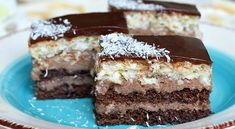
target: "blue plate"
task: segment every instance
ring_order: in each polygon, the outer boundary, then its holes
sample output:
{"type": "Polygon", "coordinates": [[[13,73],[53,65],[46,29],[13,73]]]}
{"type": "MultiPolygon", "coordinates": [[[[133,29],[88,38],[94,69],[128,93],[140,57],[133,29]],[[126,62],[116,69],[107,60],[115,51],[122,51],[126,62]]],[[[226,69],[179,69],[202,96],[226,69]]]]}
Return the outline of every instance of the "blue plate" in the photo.
{"type": "MultiPolygon", "coordinates": [[[[17,61],[7,68],[3,73],[0,80],[0,94],[11,104],[18,109],[27,114],[44,120],[60,124],[78,127],[87,128],[98,128],[98,127],[95,123],[95,119],[93,111],[92,99],[87,98],[83,99],[69,99],[65,100],[61,99],[51,100],[36,100],[34,96],[33,87],[33,82],[31,79],[31,59],[29,55],[17,61]]],[[[208,49],[213,62],[213,89],[210,97],[212,112],[216,113],[220,112],[235,104],[235,95],[234,97],[235,89],[235,61],[230,58],[222,53],[212,49],[208,49]]],[[[125,125],[121,125],[119,126],[115,126],[99,127],[100,128],[126,128],[131,126],[125,125]]],[[[152,127],[163,127],[167,125],[158,125],[152,127]]],[[[138,126],[138,128],[144,128],[146,127],[138,126]]]]}

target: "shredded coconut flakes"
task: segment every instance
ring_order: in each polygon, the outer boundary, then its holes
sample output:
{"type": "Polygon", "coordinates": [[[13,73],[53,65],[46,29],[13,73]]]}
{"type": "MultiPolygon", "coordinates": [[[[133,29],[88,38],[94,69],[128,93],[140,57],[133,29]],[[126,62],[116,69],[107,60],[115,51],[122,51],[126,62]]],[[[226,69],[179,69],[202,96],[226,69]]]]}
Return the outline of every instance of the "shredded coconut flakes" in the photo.
{"type": "Polygon", "coordinates": [[[47,68],[43,77],[46,78],[48,75],[48,70],[47,68]]]}
{"type": "Polygon", "coordinates": [[[102,50],[99,54],[99,56],[109,56],[113,59],[115,58],[113,57],[128,56],[137,57],[139,58],[148,59],[148,57],[155,57],[158,59],[161,57],[165,57],[167,60],[167,62],[170,62],[169,51],[164,48],[160,48],[155,46],[154,44],[152,45],[150,45],[144,42],[138,41],[132,37],[131,36],[120,33],[114,33],[102,36],[101,35],[100,43],[102,50]]]}
{"type": "MultiPolygon", "coordinates": [[[[50,37],[55,40],[59,38],[59,37],[63,37],[65,32],[69,30],[70,29],[72,25],[71,24],[68,20],[69,19],[64,19],[62,24],[55,24],[51,21],[43,20],[39,20],[35,22],[34,21],[31,28],[32,28],[31,38],[34,40],[35,40],[40,37],[50,37]]],[[[62,21],[62,20],[63,19],[59,20],[62,21]]]]}
{"type": "Polygon", "coordinates": [[[144,1],[140,0],[109,0],[109,4],[119,9],[123,9],[138,10],[161,10],[165,8],[161,5],[153,4],[146,4],[142,2],[144,1]]]}
{"type": "Polygon", "coordinates": [[[135,121],[135,119],[131,117],[131,120],[134,121],[135,121]]]}
{"type": "Polygon", "coordinates": [[[148,113],[146,114],[147,120],[149,120],[149,116],[148,113]]]}

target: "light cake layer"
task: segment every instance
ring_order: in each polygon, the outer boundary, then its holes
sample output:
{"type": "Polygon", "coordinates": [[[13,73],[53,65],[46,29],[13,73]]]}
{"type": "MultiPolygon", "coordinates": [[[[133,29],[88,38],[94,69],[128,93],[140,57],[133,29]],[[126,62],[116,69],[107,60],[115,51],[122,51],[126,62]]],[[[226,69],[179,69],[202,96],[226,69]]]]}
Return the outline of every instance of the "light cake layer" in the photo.
{"type": "Polygon", "coordinates": [[[37,42],[36,44],[31,44],[29,47],[30,52],[33,58],[40,61],[45,59],[53,57],[57,55],[61,56],[62,57],[66,60],[66,56],[68,59],[71,54],[76,58],[77,58],[82,55],[84,51],[90,51],[95,50],[99,48],[98,43],[98,36],[79,36],[71,39],[68,39],[62,38],[58,40],[54,40],[37,42]]]}
{"type": "Polygon", "coordinates": [[[174,13],[176,12],[171,13],[151,11],[143,11],[139,12],[129,11],[124,13],[126,14],[125,15],[127,22],[128,27],[131,34],[144,35],[176,35],[189,36],[193,37],[202,38],[202,35],[199,29],[199,21],[200,17],[199,16],[180,14],[182,13],[174,13]]]}

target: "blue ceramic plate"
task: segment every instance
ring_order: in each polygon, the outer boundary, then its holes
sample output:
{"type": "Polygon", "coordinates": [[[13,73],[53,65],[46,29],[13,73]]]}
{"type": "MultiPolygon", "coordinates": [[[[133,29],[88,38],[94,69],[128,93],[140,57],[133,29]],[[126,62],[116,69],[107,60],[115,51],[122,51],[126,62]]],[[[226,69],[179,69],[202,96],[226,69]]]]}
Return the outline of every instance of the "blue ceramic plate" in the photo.
{"type": "MultiPolygon", "coordinates": [[[[3,118],[25,126],[43,128],[70,128],[72,127],[89,128],[147,128],[142,126],[132,126],[126,125],[112,126],[98,127],[95,122],[95,118],[93,112],[92,98],[78,99],[67,99],[45,100],[36,100],[34,96],[33,86],[33,82],[31,79],[31,58],[27,53],[27,45],[16,44],[17,41],[26,40],[28,36],[28,32],[21,32],[8,39],[2,40],[3,44],[2,47],[0,46],[0,51],[4,51],[5,56],[0,54],[0,120],[3,118]],[[6,44],[10,42],[15,43],[14,45],[6,44]]],[[[235,111],[235,59],[235,55],[231,55],[231,48],[235,48],[235,38],[234,40],[234,44],[228,45],[231,47],[221,47],[224,45],[211,43],[206,44],[210,55],[213,61],[213,86],[212,93],[210,97],[211,107],[214,114],[206,118],[184,124],[176,125],[158,125],[151,127],[154,128],[162,127],[177,128],[194,128],[208,126],[235,119],[235,114],[230,113],[235,111]]],[[[220,41],[220,38],[209,38],[213,36],[205,36],[205,42],[209,42],[220,41]]],[[[212,30],[216,28],[205,25],[204,28],[212,30]]],[[[218,30],[228,33],[227,30],[222,30],[217,28],[218,30]]]]}

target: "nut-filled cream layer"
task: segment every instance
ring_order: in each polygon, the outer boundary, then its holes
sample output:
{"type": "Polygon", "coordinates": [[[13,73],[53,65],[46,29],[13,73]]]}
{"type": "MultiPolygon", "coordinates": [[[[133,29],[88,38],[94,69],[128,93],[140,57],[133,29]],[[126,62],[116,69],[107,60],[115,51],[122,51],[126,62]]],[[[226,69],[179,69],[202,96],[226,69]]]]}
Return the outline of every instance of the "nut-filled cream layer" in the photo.
{"type": "Polygon", "coordinates": [[[48,91],[52,90],[61,86],[62,85],[66,84],[70,86],[71,85],[83,86],[88,85],[92,85],[94,84],[93,79],[91,76],[83,75],[84,76],[79,76],[73,75],[75,76],[66,76],[58,78],[56,78],[56,77],[49,80],[45,80],[38,82],[37,81],[37,85],[40,89],[48,91]]]}
{"type": "Polygon", "coordinates": [[[178,35],[190,36],[199,38],[203,37],[199,29],[199,21],[200,17],[199,16],[187,15],[179,13],[173,12],[175,13],[164,13],[153,11],[143,11],[139,12],[133,11],[129,11],[124,13],[127,21],[128,27],[131,30],[130,33],[138,34],[142,33],[137,31],[138,30],[147,30],[143,33],[145,34],[156,35],[165,35],[170,33],[173,35],[177,34],[178,35]]]}
{"type": "Polygon", "coordinates": [[[39,61],[34,59],[33,62],[32,75],[32,79],[35,80],[40,80],[40,76],[42,75],[42,71],[56,70],[60,70],[61,69],[65,70],[69,73],[73,73],[75,71],[89,71],[93,69],[94,67],[95,62],[94,57],[96,52],[94,51],[83,51],[83,53],[78,57],[73,53],[69,53],[65,55],[57,55],[53,57],[48,58],[39,61]]]}
{"type": "Polygon", "coordinates": [[[96,94],[100,94],[105,95],[105,94],[109,89],[113,89],[116,93],[126,95],[133,92],[137,92],[145,94],[147,90],[154,90],[157,92],[166,93],[170,93],[176,91],[180,91],[187,88],[193,90],[197,89],[201,91],[201,90],[205,89],[211,91],[211,86],[205,86],[201,84],[200,83],[198,79],[188,80],[179,80],[181,81],[166,79],[168,78],[158,78],[159,84],[147,84],[143,85],[137,80],[133,80],[133,82],[123,81],[122,84],[116,84],[107,80],[101,81],[96,82],[96,94]]]}
{"type": "MultiPolygon", "coordinates": [[[[210,65],[204,64],[193,64],[187,61],[181,62],[169,63],[161,61],[156,60],[152,60],[147,62],[143,60],[118,60],[116,61],[112,60],[104,61],[96,64],[96,76],[95,80],[98,82],[95,90],[99,93],[106,93],[104,92],[110,88],[106,86],[108,85],[112,86],[108,83],[118,84],[120,88],[128,88],[128,86],[135,85],[135,87],[144,87],[149,86],[147,87],[153,88],[159,91],[164,91],[167,89],[172,89],[172,91],[177,90],[184,88],[196,89],[197,88],[202,89],[204,88],[210,90],[211,88],[211,76],[212,70],[210,65]]],[[[132,88],[134,90],[138,88],[132,88]]],[[[142,89],[145,90],[146,88],[142,89]]]]}
{"type": "Polygon", "coordinates": [[[162,111],[174,109],[172,110],[206,110],[210,109],[210,106],[208,102],[198,102],[190,104],[186,104],[177,102],[166,103],[168,102],[160,103],[155,103],[157,104],[149,103],[133,103],[129,104],[123,103],[115,103],[116,102],[106,105],[98,103],[95,103],[96,111],[99,114],[111,114],[116,112],[120,112],[121,114],[125,114],[127,110],[134,110],[143,109],[147,111],[155,111],[162,110],[162,111]]]}

